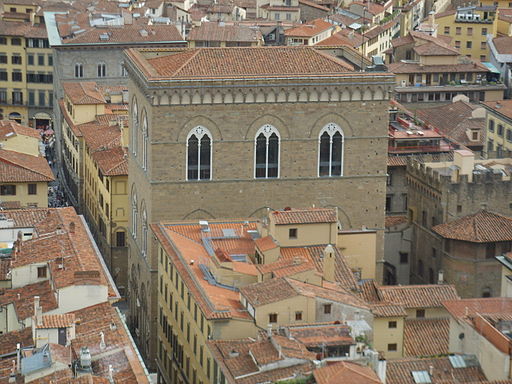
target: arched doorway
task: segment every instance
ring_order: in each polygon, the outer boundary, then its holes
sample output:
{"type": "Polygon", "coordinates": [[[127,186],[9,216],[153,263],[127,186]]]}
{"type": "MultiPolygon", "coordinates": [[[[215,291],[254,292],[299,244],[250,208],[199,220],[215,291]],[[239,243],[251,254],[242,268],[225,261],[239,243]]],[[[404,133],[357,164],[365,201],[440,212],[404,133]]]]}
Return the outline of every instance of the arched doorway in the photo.
{"type": "Polygon", "coordinates": [[[33,123],[34,125],[33,127],[37,129],[46,130],[50,128],[51,118],[52,117],[48,114],[43,112],[40,112],[35,114],[32,118],[33,123]]]}
{"type": "Polygon", "coordinates": [[[9,120],[16,121],[16,122],[21,124],[22,118],[21,114],[16,112],[13,112],[9,114],[9,120]]]}

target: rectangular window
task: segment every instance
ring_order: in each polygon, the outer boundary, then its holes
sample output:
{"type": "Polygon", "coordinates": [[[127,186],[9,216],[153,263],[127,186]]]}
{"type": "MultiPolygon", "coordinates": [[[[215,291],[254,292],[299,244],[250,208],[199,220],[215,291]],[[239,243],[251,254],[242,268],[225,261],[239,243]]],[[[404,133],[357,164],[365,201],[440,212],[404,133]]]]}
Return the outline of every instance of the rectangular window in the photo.
{"type": "MultiPolygon", "coordinates": [[[[480,60],[481,62],[485,62],[486,60],[486,55],[480,55],[480,60]]],[[[483,49],[485,49],[484,47],[483,49]]]]}
{"type": "Polygon", "coordinates": [[[489,122],[488,126],[489,132],[494,132],[494,124],[495,126],[494,120],[489,120],[489,122]]]}
{"type": "Polygon", "coordinates": [[[290,228],[289,231],[289,239],[297,239],[297,228],[290,228]]]}
{"type": "Polygon", "coordinates": [[[390,343],[392,344],[388,344],[387,348],[388,352],[396,352],[397,350],[397,344],[395,343],[390,343]]]}
{"type": "Polygon", "coordinates": [[[468,27],[467,30],[467,34],[468,36],[472,36],[473,34],[473,29],[472,27],[468,27]]]}
{"type": "Polygon", "coordinates": [[[481,33],[482,36],[486,36],[488,31],[487,28],[482,28],[481,33]]]}
{"type": "Polygon", "coordinates": [[[37,277],[40,278],[46,278],[47,276],[47,270],[46,266],[42,266],[37,268],[37,277]]]}
{"type": "Polygon", "coordinates": [[[35,104],[35,92],[33,91],[29,91],[28,94],[28,102],[30,106],[36,105],[35,104]]]}
{"type": "Polygon", "coordinates": [[[444,34],[449,34],[450,32],[450,28],[449,26],[445,26],[444,29],[444,34]]]}
{"type": "Polygon", "coordinates": [[[22,80],[22,72],[20,71],[13,71],[12,74],[12,81],[19,82],[23,81],[22,80]]]}
{"type": "Polygon", "coordinates": [[[467,41],[466,44],[466,48],[471,49],[472,47],[472,41],[467,41]]]}
{"type": "Polygon", "coordinates": [[[0,37],[0,45],[6,45],[7,43],[7,39],[4,37],[0,37]]]}
{"type": "Polygon", "coordinates": [[[461,46],[461,41],[455,41],[455,48],[459,49],[461,46]]]}
{"type": "Polygon", "coordinates": [[[397,322],[395,321],[389,321],[388,324],[388,328],[393,329],[397,328],[397,322]]]}
{"type": "Polygon", "coordinates": [[[32,54],[28,54],[30,55],[27,55],[27,61],[28,65],[34,65],[34,56],[32,54]]]}
{"type": "Polygon", "coordinates": [[[9,195],[12,196],[16,195],[16,186],[14,185],[0,185],[0,195],[9,196],[9,195]]]}
{"type": "Polygon", "coordinates": [[[126,236],[124,231],[120,231],[116,232],[116,246],[119,247],[125,247],[126,245],[126,236]]]}
{"type": "Polygon", "coordinates": [[[6,71],[2,69],[0,69],[0,81],[6,81],[8,80],[8,76],[7,71],[6,71]]]}
{"type": "Polygon", "coordinates": [[[387,195],[386,197],[385,204],[385,211],[387,212],[391,212],[392,208],[392,197],[391,195],[387,195]]]}
{"type": "Polygon", "coordinates": [[[504,130],[504,126],[502,124],[498,124],[497,127],[497,135],[501,137],[503,137],[504,130]]]}
{"type": "Polygon", "coordinates": [[[456,35],[461,35],[461,27],[456,27],[456,35]]]}
{"type": "Polygon", "coordinates": [[[278,316],[279,315],[275,313],[271,313],[270,315],[269,313],[269,323],[277,323],[278,316]]]}
{"type": "Polygon", "coordinates": [[[332,304],[324,304],[324,314],[331,314],[332,306],[332,304]]]}
{"type": "Polygon", "coordinates": [[[39,106],[45,106],[46,103],[45,98],[45,91],[40,91],[38,92],[39,98],[38,96],[39,100],[39,106]]]}
{"type": "Polygon", "coordinates": [[[16,54],[14,54],[11,58],[11,62],[12,64],[21,65],[22,63],[22,57],[20,55],[16,54]]]}
{"type": "Polygon", "coordinates": [[[416,318],[424,318],[425,316],[425,310],[423,309],[419,309],[417,310],[416,311],[416,318]]]}
{"type": "Polygon", "coordinates": [[[301,321],[302,319],[302,311],[298,311],[296,312],[295,313],[295,320],[297,321],[301,321]]]}
{"type": "Polygon", "coordinates": [[[484,50],[487,48],[486,42],[481,42],[481,49],[484,50]]]}
{"type": "Polygon", "coordinates": [[[20,38],[12,38],[11,41],[11,45],[16,46],[20,46],[22,45],[21,40],[20,38]]]}
{"type": "Polygon", "coordinates": [[[512,142],[512,131],[511,129],[507,129],[506,133],[506,137],[507,141],[512,142]]]}
{"type": "Polygon", "coordinates": [[[44,66],[45,64],[45,55],[39,54],[38,57],[38,65],[40,66],[44,66]]]}
{"type": "Polygon", "coordinates": [[[53,66],[53,57],[52,55],[48,55],[48,66],[53,66]]]}
{"type": "Polygon", "coordinates": [[[406,252],[399,252],[400,262],[400,264],[407,264],[408,262],[408,253],[406,252]]]}
{"type": "Polygon", "coordinates": [[[28,194],[31,195],[36,195],[37,193],[37,184],[28,184],[28,194]]]}

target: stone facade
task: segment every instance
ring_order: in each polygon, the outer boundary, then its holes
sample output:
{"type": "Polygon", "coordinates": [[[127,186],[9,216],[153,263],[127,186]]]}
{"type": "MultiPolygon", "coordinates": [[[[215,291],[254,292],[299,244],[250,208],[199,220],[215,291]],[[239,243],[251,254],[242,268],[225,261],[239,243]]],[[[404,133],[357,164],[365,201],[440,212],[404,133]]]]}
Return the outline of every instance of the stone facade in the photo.
{"type": "Polygon", "coordinates": [[[386,176],[387,120],[388,96],[393,83],[392,75],[347,73],[336,78],[321,79],[310,76],[281,79],[208,80],[147,82],[135,62],[128,61],[130,104],[137,103],[138,115],[136,128],[131,118],[130,141],[129,171],[129,185],[131,189],[131,221],[132,234],[129,239],[131,273],[130,280],[130,323],[138,328],[139,345],[150,366],[154,359],[157,312],[157,259],[155,242],[148,232],[148,224],[168,220],[221,218],[226,217],[262,217],[269,208],[324,206],[337,207],[343,228],[373,227],[378,230],[377,259],[383,258],[384,201],[386,176]],[[255,133],[266,124],[271,124],[280,134],[279,179],[254,179],[255,133]],[[187,137],[197,127],[206,128],[212,136],[212,180],[186,181],[187,137]],[[319,132],[331,122],[342,128],[344,136],[343,177],[318,177],[319,132]],[[145,170],[143,156],[146,151],[148,159],[145,170]],[[148,130],[143,129],[146,118],[148,130]]]}
{"type": "MultiPolygon", "coordinates": [[[[445,282],[456,285],[460,295],[467,297],[482,296],[484,288],[495,281],[498,285],[490,290],[499,293],[499,276],[489,275],[489,266],[485,264],[500,265],[496,260],[482,259],[478,256],[482,251],[475,250],[465,255],[475,255],[464,260],[459,258],[461,244],[455,244],[451,247],[444,244],[443,239],[431,229],[436,225],[449,222],[483,209],[505,214],[510,214],[510,197],[512,193],[512,182],[499,173],[473,174],[472,179],[464,173],[456,179],[445,173],[447,168],[435,170],[424,164],[409,162],[407,170],[409,217],[413,225],[413,240],[411,254],[411,283],[438,283],[439,271],[443,271],[445,282]]],[[[445,167],[453,166],[451,162],[446,162],[445,167]]]]}

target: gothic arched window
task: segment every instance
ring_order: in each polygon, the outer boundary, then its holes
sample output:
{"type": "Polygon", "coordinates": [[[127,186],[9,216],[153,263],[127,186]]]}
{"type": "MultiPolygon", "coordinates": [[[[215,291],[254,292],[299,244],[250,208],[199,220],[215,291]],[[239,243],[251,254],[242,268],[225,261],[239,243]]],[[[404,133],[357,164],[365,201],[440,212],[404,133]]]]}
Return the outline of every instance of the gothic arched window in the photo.
{"type": "Polygon", "coordinates": [[[276,128],[271,125],[266,124],[257,131],[255,138],[255,178],[275,178],[279,177],[280,143],[280,135],[276,128]]]}
{"type": "Polygon", "coordinates": [[[318,175],[322,177],[343,176],[343,163],[344,141],[344,136],[340,127],[333,123],[330,123],[321,130],[319,137],[319,158],[318,175]]]}
{"type": "Polygon", "coordinates": [[[133,98],[132,105],[132,139],[130,144],[132,148],[132,152],[136,157],[137,151],[137,146],[138,124],[139,124],[138,117],[138,107],[137,102],[135,98],[133,98]]]}
{"type": "Polygon", "coordinates": [[[145,171],[147,169],[148,157],[148,124],[147,115],[144,110],[143,115],[142,137],[142,167],[145,171]]]}
{"type": "Polygon", "coordinates": [[[212,144],[212,137],[210,132],[204,127],[198,126],[190,132],[187,138],[187,180],[211,180],[212,144]]]}

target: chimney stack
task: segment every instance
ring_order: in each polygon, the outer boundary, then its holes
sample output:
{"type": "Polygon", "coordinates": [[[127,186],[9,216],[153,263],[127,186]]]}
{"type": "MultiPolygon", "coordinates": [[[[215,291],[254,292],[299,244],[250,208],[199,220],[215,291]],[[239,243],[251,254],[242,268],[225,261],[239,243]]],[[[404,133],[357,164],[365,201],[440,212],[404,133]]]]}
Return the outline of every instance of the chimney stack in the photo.
{"type": "Polygon", "coordinates": [[[40,305],[40,297],[38,296],[34,296],[34,312],[35,322],[37,326],[41,326],[42,324],[42,309],[40,305]]]}
{"type": "Polygon", "coordinates": [[[330,282],[335,282],[335,274],[334,276],[335,268],[335,252],[334,247],[329,243],[323,251],[323,279],[330,282]]]}
{"type": "MultiPolygon", "coordinates": [[[[438,283],[439,285],[444,284],[444,274],[443,270],[440,270],[438,273],[438,283]]],[[[447,241],[449,241],[448,239],[447,241]]]]}

